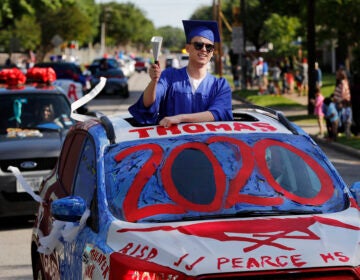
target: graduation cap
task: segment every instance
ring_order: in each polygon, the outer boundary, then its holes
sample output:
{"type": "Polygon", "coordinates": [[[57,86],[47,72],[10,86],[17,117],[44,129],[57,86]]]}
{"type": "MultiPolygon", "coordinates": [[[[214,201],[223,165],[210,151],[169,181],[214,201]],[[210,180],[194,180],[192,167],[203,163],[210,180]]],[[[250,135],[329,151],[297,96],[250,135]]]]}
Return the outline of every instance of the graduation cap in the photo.
{"type": "Polygon", "coordinates": [[[191,39],[196,36],[200,36],[205,38],[213,42],[220,42],[220,36],[218,28],[218,25],[216,21],[194,20],[182,20],[186,37],[186,43],[190,43],[191,39]]]}

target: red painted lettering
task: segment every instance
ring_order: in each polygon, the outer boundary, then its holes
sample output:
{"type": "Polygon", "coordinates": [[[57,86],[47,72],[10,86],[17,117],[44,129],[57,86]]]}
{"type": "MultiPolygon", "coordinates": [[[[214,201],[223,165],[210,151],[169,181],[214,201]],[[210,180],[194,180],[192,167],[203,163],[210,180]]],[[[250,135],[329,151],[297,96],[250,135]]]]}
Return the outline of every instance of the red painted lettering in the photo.
{"type": "Polygon", "coordinates": [[[134,255],[138,250],[140,247],[141,249],[141,245],[139,244],[130,254],[130,255],[134,255]]]}
{"type": "Polygon", "coordinates": [[[133,243],[128,243],[125,247],[119,250],[118,252],[124,254],[128,254],[128,251],[133,247],[133,243]]]}
{"type": "Polygon", "coordinates": [[[272,257],[268,256],[262,256],[261,259],[261,263],[264,268],[266,264],[270,266],[277,267],[278,267],[280,266],[272,261],[272,257]]]}
{"type": "Polygon", "coordinates": [[[103,269],[102,275],[104,279],[108,279],[108,276],[107,275],[109,271],[109,267],[108,265],[104,271],[103,269]]]}
{"type": "Polygon", "coordinates": [[[305,265],[307,263],[301,260],[301,255],[293,255],[289,257],[291,258],[290,259],[293,265],[297,267],[301,267],[305,265]]]}
{"type": "Polygon", "coordinates": [[[320,255],[325,262],[327,263],[331,261],[335,261],[337,260],[341,262],[347,262],[351,259],[350,258],[346,256],[341,252],[333,252],[335,253],[320,254],[320,255]]]}
{"type": "Polygon", "coordinates": [[[189,271],[193,269],[195,265],[199,263],[204,259],[206,258],[202,256],[203,257],[199,257],[195,262],[190,265],[189,263],[189,265],[185,265],[185,268],[189,271]]]}
{"type": "Polygon", "coordinates": [[[334,256],[330,253],[326,253],[328,254],[320,254],[320,255],[325,262],[328,263],[329,259],[330,260],[334,261],[335,260],[334,256]]]}
{"type": "Polygon", "coordinates": [[[145,261],[155,258],[158,254],[158,253],[157,249],[153,248],[152,248],[149,253],[148,256],[143,260],[147,260],[145,261]]]}
{"type": "Polygon", "coordinates": [[[260,122],[258,123],[253,123],[253,126],[262,129],[260,130],[264,132],[271,131],[275,131],[278,129],[274,127],[267,123],[264,123],[260,122]]]}
{"type": "Polygon", "coordinates": [[[143,258],[146,252],[149,248],[148,246],[144,246],[141,250],[140,254],[135,256],[137,258],[143,258]]]}
{"type": "Polygon", "coordinates": [[[248,269],[255,268],[259,268],[260,266],[259,262],[254,258],[249,258],[247,262],[246,268],[247,267],[248,269]]]}
{"type": "Polygon", "coordinates": [[[179,266],[180,264],[183,260],[184,259],[189,255],[187,254],[186,254],[181,257],[180,258],[177,262],[174,262],[175,267],[176,266],[179,266]]]}
{"type": "Polygon", "coordinates": [[[206,130],[203,125],[199,124],[186,124],[181,128],[185,131],[183,132],[192,133],[201,133],[206,131],[206,130]]]}
{"type": "Polygon", "coordinates": [[[243,258],[233,258],[232,261],[232,267],[235,268],[239,268],[243,267],[243,258]]]}
{"type": "Polygon", "coordinates": [[[221,266],[225,264],[230,262],[230,259],[223,257],[219,258],[218,257],[218,262],[217,266],[218,270],[221,270],[221,266]]]}
{"type": "Polygon", "coordinates": [[[91,266],[87,266],[85,270],[85,274],[88,278],[92,279],[93,275],[93,274],[95,267],[94,265],[89,265],[91,266]]]}
{"type": "Polygon", "coordinates": [[[342,254],[344,253],[341,252],[334,252],[334,254],[338,259],[339,261],[343,262],[347,262],[351,259],[350,258],[342,254]]]}
{"type": "Polygon", "coordinates": [[[168,134],[169,131],[171,134],[172,135],[176,135],[181,134],[181,132],[178,126],[176,125],[174,125],[168,128],[166,128],[162,126],[158,126],[156,129],[157,132],[159,136],[163,136],[168,134]]]}
{"type": "Polygon", "coordinates": [[[281,259],[286,259],[287,261],[287,256],[279,256],[276,258],[276,262],[282,267],[284,267],[288,265],[288,262],[286,261],[282,262],[281,259]]]}
{"type": "Polygon", "coordinates": [[[206,124],[207,129],[210,131],[214,132],[219,130],[224,131],[232,131],[232,129],[230,125],[228,124],[217,124],[219,125],[213,124],[206,124]]]}
{"type": "Polygon", "coordinates": [[[148,128],[141,128],[129,130],[129,133],[136,132],[134,133],[138,133],[138,137],[141,138],[146,138],[150,137],[150,136],[148,131],[153,130],[155,129],[151,127],[146,127],[148,128]]]}
{"type": "Polygon", "coordinates": [[[237,131],[247,130],[248,131],[256,131],[256,129],[249,125],[248,125],[241,123],[235,123],[233,124],[234,126],[234,130],[237,131]]]}

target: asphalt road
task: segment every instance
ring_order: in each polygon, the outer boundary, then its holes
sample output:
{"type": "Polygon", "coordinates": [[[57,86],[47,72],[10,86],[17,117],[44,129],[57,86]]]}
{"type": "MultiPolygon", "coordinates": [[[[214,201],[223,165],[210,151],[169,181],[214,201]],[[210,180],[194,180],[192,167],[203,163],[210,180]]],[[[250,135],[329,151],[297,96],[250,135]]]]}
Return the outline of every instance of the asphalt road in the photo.
{"type": "MultiPolygon", "coordinates": [[[[31,228],[33,222],[24,218],[0,219],[0,280],[25,280],[32,279],[30,252],[31,228]]],[[[89,109],[101,111],[106,114],[127,112],[128,105],[134,103],[149,80],[147,75],[143,73],[141,74],[135,74],[130,80],[130,87],[131,93],[129,99],[121,99],[112,97],[98,98],[90,102],[89,109]]],[[[358,157],[354,157],[349,154],[345,154],[329,147],[321,146],[348,185],[355,181],[360,181],[359,171],[360,169],[360,161],[358,157]]]]}

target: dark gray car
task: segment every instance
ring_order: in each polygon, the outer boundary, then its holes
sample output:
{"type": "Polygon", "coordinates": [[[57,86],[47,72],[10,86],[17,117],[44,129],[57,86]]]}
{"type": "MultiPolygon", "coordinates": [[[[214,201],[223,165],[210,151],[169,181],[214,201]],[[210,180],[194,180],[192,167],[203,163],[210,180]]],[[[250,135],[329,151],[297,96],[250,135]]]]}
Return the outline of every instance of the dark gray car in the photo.
{"type": "Polygon", "coordinates": [[[54,167],[58,158],[63,140],[67,131],[74,122],[70,119],[71,105],[68,99],[61,89],[53,86],[25,86],[21,88],[4,88],[0,87],[0,217],[27,215],[34,215],[37,207],[36,203],[30,195],[26,193],[18,182],[16,178],[8,169],[9,166],[17,167],[30,185],[36,192],[42,179],[49,174],[54,167]]]}

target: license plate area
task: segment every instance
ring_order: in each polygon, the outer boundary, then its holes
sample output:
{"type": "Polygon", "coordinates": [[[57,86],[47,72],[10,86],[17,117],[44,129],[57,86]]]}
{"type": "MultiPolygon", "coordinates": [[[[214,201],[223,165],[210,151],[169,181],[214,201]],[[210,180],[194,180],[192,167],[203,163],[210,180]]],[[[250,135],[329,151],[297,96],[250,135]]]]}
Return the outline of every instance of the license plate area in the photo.
{"type": "MultiPolygon", "coordinates": [[[[42,182],[43,178],[44,177],[25,177],[24,179],[33,190],[34,192],[39,190],[41,182],[42,182]]],[[[19,180],[17,180],[16,183],[16,191],[20,193],[23,192],[25,192],[25,190],[19,180]]]]}

